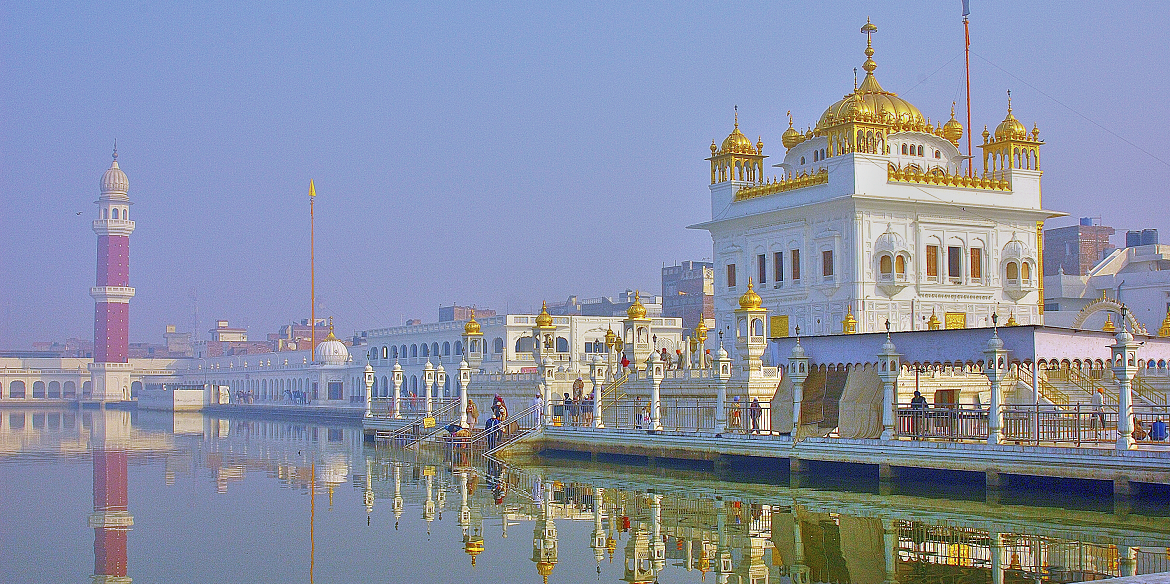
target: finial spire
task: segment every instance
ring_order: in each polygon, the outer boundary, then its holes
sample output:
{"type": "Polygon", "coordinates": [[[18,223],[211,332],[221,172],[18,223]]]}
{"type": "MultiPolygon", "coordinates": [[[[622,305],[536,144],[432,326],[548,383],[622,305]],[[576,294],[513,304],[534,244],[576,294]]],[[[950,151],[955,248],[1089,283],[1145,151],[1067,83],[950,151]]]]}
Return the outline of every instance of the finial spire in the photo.
{"type": "Polygon", "coordinates": [[[1011,92],[1009,88],[1007,91],[1007,97],[1008,113],[1010,114],[1012,113],[1011,98],[1011,92]]]}
{"type": "Polygon", "coordinates": [[[329,330],[330,334],[332,334],[334,330],[333,320],[333,316],[330,316],[328,321],[329,325],[329,330]]]}
{"type": "Polygon", "coordinates": [[[117,146],[116,137],[114,140],[112,157],[114,161],[116,161],[118,156],[117,151],[117,146]]]}
{"type": "Polygon", "coordinates": [[[854,91],[856,91],[858,87],[857,76],[857,68],[855,67],[853,68],[854,80],[853,78],[854,91]]]}
{"type": "Polygon", "coordinates": [[[861,32],[867,35],[867,46],[864,52],[867,58],[862,67],[869,73],[872,73],[876,68],[876,64],[872,59],[874,52],[872,45],[872,34],[877,32],[878,28],[870,20],[867,16],[867,23],[861,27],[861,32]]]}
{"type": "Polygon", "coordinates": [[[788,118],[790,128],[794,127],[793,126],[793,116],[792,118],[791,110],[788,110],[786,114],[788,118]]]}
{"type": "Polygon", "coordinates": [[[734,107],[734,123],[735,129],[738,129],[738,107],[736,104],[734,107]]]}
{"type": "Polygon", "coordinates": [[[954,119],[956,104],[958,103],[955,101],[952,102],[951,114],[951,118],[954,119]]]}

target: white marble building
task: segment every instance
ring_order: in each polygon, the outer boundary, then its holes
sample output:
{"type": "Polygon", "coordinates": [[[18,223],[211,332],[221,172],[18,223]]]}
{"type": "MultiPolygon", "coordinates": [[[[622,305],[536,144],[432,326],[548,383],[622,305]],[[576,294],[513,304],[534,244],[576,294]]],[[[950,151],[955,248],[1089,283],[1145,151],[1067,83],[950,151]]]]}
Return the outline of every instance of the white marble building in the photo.
{"type": "Polygon", "coordinates": [[[711,142],[711,219],[690,227],[707,230],[712,236],[716,274],[715,307],[718,330],[726,329],[738,299],[751,281],[771,315],[768,337],[792,336],[797,326],[807,335],[881,331],[888,318],[894,330],[990,326],[992,311],[1013,316],[1013,324],[1041,324],[1043,317],[1041,228],[1045,219],[1060,215],[1041,207],[1038,127],[1029,131],[1013,115],[1009,97],[1007,117],[991,132],[983,131],[983,172],[970,177],[958,144],[964,130],[952,112],[945,124],[932,123],[917,107],[882,87],[874,76],[873,47],[866,47],[865,76],[860,86],[826,109],[815,126],[801,133],[790,124],[781,139],[787,150],[777,177],[764,178],[763,140],[753,143],[736,125],[721,145],[711,142]]]}
{"type": "Polygon", "coordinates": [[[1132,317],[1149,332],[1162,336],[1170,336],[1170,245],[1155,244],[1121,248],[1114,251],[1083,276],[1060,274],[1046,278],[1049,284],[1045,290],[1047,309],[1045,317],[1048,325],[1082,329],[1099,330],[1119,325],[1120,319],[1115,301],[1123,303],[1128,309],[1127,319],[1132,317]],[[1107,318],[1112,325],[1105,325],[1107,318]]]}

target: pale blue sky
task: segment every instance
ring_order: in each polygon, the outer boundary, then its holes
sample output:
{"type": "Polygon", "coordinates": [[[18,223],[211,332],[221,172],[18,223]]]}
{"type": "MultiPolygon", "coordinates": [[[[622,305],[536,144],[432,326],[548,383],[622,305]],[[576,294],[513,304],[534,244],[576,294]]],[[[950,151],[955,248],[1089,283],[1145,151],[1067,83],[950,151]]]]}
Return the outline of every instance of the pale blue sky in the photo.
{"type": "MultiPolygon", "coordinates": [[[[165,323],[191,328],[190,288],[198,288],[201,330],[220,317],[249,327],[255,337],[307,314],[307,186],[316,179],[319,316],[334,315],[340,332],[399,324],[407,317],[433,321],[440,302],[522,310],[567,297],[611,294],[627,286],[658,291],[661,264],[710,256],[710,239],[683,227],[709,217],[707,145],[730,132],[732,105],[739,105],[741,128],[777,160],[789,108],[799,126],[813,125],[824,108],[852,88],[853,69],[864,60],[860,26],[872,16],[878,79],[935,120],[946,120],[952,100],[963,101],[961,0],[888,3],[666,3],[636,6],[566,3],[304,3],[0,2],[0,146],[3,211],[0,218],[0,347],[25,348],[32,341],[91,335],[95,239],[89,225],[114,138],[130,182],[137,229],[131,240],[131,341],[159,341],[165,323]]],[[[1077,216],[1098,215],[1120,230],[1156,226],[1170,239],[1165,186],[1170,180],[1164,141],[1168,3],[985,2],[973,0],[973,118],[977,132],[1002,120],[1009,88],[1017,117],[1042,129],[1045,206],[1077,216]]]]}

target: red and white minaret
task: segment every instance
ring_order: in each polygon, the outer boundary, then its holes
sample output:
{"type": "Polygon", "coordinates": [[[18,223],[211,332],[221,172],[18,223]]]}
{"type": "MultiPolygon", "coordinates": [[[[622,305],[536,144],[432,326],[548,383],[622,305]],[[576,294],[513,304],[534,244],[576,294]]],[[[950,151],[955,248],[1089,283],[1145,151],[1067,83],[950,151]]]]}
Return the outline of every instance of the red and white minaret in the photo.
{"type": "Polygon", "coordinates": [[[94,356],[90,369],[92,376],[92,399],[96,401],[122,401],[130,399],[130,378],[131,366],[128,362],[128,329],[129,301],[135,294],[135,289],[129,286],[129,237],[136,226],[129,216],[128,180],[124,172],[118,167],[116,145],[112,163],[101,179],[101,195],[97,201],[98,215],[91,226],[98,237],[96,285],[90,289],[90,295],[96,300],[94,326],[94,356]]]}

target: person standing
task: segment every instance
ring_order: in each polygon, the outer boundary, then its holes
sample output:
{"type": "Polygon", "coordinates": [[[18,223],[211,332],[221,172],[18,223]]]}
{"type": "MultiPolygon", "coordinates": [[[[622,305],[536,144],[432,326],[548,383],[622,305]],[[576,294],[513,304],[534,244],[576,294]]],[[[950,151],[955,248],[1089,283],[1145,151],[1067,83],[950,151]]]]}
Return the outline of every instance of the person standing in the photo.
{"type": "Polygon", "coordinates": [[[468,403],[466,412],[468,420],[468,423],[471,428],[475,428],[477,425],[479,414],[477,406],[470,396],[468,396],[468,403]]]}
{"type": "Polygon", "coordinates": [[[760,426],[760,421],[762,414],[762,407],[758,399],[759,398],[753,398],[753,400],[749,407],[749,415],[751,422],[751,434],[755,434],[759,432],[760,426]]]}

